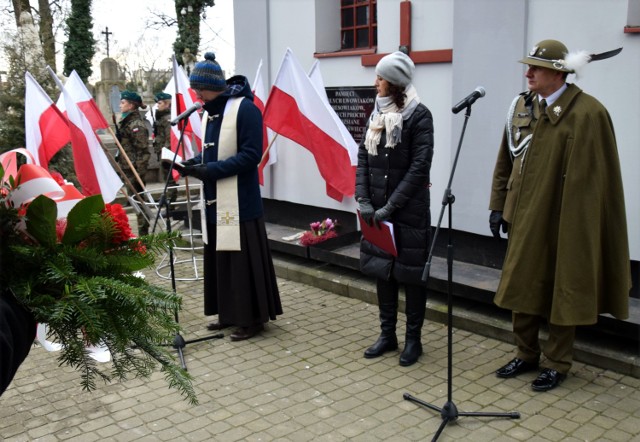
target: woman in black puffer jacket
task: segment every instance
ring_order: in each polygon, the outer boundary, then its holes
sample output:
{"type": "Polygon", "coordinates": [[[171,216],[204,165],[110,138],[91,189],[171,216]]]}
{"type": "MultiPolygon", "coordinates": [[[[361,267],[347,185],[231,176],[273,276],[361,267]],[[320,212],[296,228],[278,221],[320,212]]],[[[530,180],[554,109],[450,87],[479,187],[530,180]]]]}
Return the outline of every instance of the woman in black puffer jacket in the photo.
{"type": "Polygon", "coordinates": [[[415,66],[410,58],[402,52],[395,52],[382,58],[376,67],[376,105],[367,125],[366,136],[359,148],[356,181],[356,197],[361,215],[365,222],[390,221],[393,225],[398,256],[394,257],[363,238],[361,242],[360,268],[363,273],[376,278],[381,327],[381,336],[364,354],[365,358],[374,358],[398,348],[396,330],[399,284],[404,284],[406,296],[405,312],[407,320],[405,346],[400,358],[400,365],[407,366],[416,362],[422,353],[421,330],[424,320],[426,304],[426,285],[421,278],[428,255],[431,225],[430,216],[429,174],[433,153],[433,123],[431,113],[425,105],[421,104],[411,80],[415,66]]]}

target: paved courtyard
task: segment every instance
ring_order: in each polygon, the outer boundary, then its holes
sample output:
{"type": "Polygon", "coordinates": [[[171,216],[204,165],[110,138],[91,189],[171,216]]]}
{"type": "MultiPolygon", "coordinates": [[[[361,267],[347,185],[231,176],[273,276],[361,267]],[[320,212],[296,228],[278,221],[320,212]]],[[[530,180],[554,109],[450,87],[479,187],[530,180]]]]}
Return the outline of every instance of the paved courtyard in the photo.
{"type": "MultiPolygon", "coordinates": [[[[405,392],[441,408],[447,400],[447,327],[427,320],[423,328],[425,355],[412,367],[399,367],[397,351],[373,360],[363,359],[362,353],[378,334],[377,306],[301,283],[279,278],[284,314],[269,325],[261,336],[247,341],[231,342],[225,329],[225,338],[188,343],[184,350],[186,365],[193,378],[200,405],[191,406],[156,373],[150,379],[98,385],[96,392],[82,392],[78,374],[66,367],[59,367],[54,354],[35,346],[0,401],[0,441],[148,441],[415,441],[430,440],[443,422],[439,413],[402,398],[405,392]]],[[[534,393],[529,386],[536,373],[501,381],[492,372],[514,354],[512,345],[454,328],[453,401],[460,412],[520,412],[520,419],[463,416],[445,427],[438,441],[640,441],[640,379],[576,362],[569,377],[560,387],[548,393],[534,393]]],[[[211,318],[202,317],[202,281],[177,281],[177,291],[184,297],[184,309],[179,316],[187,341],[209,336],[204,327],[211,318]]],[[[157,283],[171,288],[170,282],[149,271],[146,276],[157,283]]],[[[403,337],[404,319],[401,313],[399,336],[403,337]]]]}

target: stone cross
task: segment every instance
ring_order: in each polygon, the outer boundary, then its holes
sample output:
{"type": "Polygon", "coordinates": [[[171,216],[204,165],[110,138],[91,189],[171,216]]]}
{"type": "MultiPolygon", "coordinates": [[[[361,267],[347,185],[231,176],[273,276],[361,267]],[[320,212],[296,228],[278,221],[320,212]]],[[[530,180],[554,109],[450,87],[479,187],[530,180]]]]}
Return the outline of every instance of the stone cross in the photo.
{"type": "Polygon", "coordinates": [[[109,35],[114,34],[108,30],[108,25],[105,29],[105,31],[100,32],[105,35],[106,43],[106,47],[107,57],[109,57],[109,35]]]}

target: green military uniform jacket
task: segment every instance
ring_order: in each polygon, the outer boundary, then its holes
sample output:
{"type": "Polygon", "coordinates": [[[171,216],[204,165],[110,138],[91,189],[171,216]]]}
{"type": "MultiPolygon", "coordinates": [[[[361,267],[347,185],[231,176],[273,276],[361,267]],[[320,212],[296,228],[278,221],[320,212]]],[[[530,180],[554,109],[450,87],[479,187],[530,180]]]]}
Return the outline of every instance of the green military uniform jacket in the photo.
{"type": "MultiPolygon", "coordinates": [[[[120,121],[118,133],[120,136],[120,142],[123,148],[140,177],[144,180],[147,170],[150,156],[149,147],[149,135],[147,127],[142,117],[139,112],[135,111],[130,113],[120,121]]],[[[122,168],[126,171],[130,168],[126,162],[121,162],[122,168]]]]}
{"type": "Polygon", "coordinates": [[[582,325],[596,323],[599,313],[609,313],[621,319],[628,317],[628,299],[631,283],[625,207],[620,168],[613,126],[608,113],[602,104],[570,83],[564,92],[542,115],[538,115],[536,94],[523,94],[516,105],[512,127],[506,129],[513,133],[520,132],[532,135],[527,150],[514,161],[508,148],[508,141],[503,139],[494,173],[490,209],[503,211],[506,220],[510,223],[508,246],[499,286],[494,301],[498,306],[518,312],[544,316],[555,325],[582,325]]]}
{"type": "Polygon", "coordinates": [[[162,111],[156,110],[154,126],[154,152],[159,155],[163,147],[170,149],[170,137],[171,133],[170,116],[170,109],[162,111]]]}

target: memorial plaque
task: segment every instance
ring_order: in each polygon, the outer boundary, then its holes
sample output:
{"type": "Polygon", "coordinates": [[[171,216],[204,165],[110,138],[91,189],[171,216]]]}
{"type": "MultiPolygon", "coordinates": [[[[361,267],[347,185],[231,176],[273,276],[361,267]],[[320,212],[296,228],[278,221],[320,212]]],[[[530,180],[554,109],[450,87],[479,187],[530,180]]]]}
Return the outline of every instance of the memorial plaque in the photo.
{"type": "Polygon", "coordinates": [[[330,104],[347,128],[353,137],[356,143],[360,143],[364,136],[367,120],[374,108],[376,93],[375,87],[329,87],[325,88],[330,104]]]}

